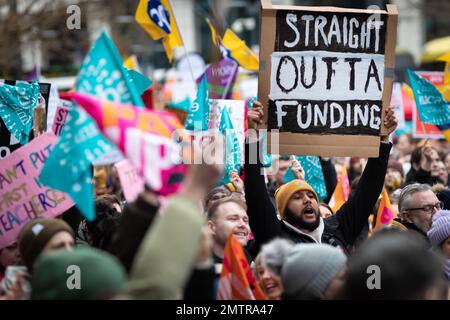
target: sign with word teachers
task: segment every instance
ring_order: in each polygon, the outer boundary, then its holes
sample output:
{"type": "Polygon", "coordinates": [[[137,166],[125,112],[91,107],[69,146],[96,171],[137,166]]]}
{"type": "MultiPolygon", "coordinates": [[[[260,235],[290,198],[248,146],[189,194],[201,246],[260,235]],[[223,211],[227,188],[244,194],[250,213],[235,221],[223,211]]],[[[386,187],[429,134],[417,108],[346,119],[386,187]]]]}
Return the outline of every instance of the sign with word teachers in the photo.
{"type": "Polygon", "coordinates": [[[52,132],[47,132],[15,151],[10,155],[0,161],[0,249],[10,245],[15,242],[20,231],[27,222],[35,218],[44,217],[48,218],[57,216],[73,206],[73,202],[68,195],[57,190],[52,189],[45,186],[39,181],[39,175],[46,160],[57,141],[57,137],[52,132]]]}
{"type": "MultiPolygon", "coordinates": [[[[397,18],[396,6],[387,5],[387,10],[368,10],[320,7],[276,6],[271,4],[271,0],[262,0],[262,9],[260,51],[261,68],[259,75],[258,95],[265,109],[265,126],[271,135],[275,134],[279,136],[279,146],[280,154],[295,154],[333,156],[352,156],[377,157],[379,152],[380,136],[387,132],[383,126],[384,108],[389,105],[392,90],[397,18]]],[[[272,142],[277,140],[267,139],[272,142]]]]}

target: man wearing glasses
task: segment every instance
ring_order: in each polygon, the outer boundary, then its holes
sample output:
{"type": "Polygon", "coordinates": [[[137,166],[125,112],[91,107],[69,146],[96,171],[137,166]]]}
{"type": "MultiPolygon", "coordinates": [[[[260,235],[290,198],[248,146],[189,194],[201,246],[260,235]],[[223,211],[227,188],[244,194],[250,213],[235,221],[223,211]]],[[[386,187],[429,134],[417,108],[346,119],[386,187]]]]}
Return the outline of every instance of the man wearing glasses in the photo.
{"type": "Polygon", "coordinates": [[[432,221],[432,216],[439,210],[443,208],[442,204],[434,193],[429,185],[416,183],[406,186],[402,191],[399,200],[398,206],[403,225],[410,230],[414,230],[423,236],[428,243],[427,233],[431,227],[432,221]]]}

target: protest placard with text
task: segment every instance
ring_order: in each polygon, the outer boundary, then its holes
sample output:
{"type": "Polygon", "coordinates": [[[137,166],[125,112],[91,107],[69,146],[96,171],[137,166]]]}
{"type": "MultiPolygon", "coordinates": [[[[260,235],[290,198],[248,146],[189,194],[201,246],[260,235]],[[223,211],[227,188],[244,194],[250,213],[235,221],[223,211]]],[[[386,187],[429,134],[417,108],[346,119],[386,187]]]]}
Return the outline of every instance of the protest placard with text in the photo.
{"type": "Polygon", "coordinates": [[[17,236],[23,226],[29,221],[35,218],[42,217],[50,218],[61,214],[73,205],[71,198],[66,194],[54,189],[44,186],[38,178],[44,164],[57,141],[57,137],[52,132],[47,132],[20,148],[4,159],[0,160],[0,249],[12,244],[17,240],[17,236]]]}
{"type": "Polygon", "coordinates": [[[394,55],[397,21],[397,8],[389,4],[386,10],[369,10],[328,7],[309,7],[272,5],[270,0],[262,0],[260,67],[258,90],[258,96],[265,109],[265,125],[260,128],[267,128],[270,134],[279,134],[279,150],[281,155],[299,154],[331,156],[360,156],[369,157],[378,156],[380,137],[388,131],[383,126],[384,110],[390,102],[393,79],[394,55]]]}

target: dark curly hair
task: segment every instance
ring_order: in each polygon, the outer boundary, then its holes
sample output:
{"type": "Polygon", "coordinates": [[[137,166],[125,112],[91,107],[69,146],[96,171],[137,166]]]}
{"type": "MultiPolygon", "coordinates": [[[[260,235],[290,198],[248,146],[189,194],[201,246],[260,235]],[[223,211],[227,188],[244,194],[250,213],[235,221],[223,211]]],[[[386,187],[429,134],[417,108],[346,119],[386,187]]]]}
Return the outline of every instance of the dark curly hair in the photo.
{"type": "Polygon", "coordinates": [[[114,205],[120,205],[120,202],[116,196],[112,195],[103,195],[96,198],[95,203],[96,216],[95,220],[91,222],[85,221],[83,222],[90,239],[91,246],[104,250],[107,250],[110,246],[114,236],[115,236],[119,226],[119,220],[121,216],[121,211],[120,213],[114,205]]]}

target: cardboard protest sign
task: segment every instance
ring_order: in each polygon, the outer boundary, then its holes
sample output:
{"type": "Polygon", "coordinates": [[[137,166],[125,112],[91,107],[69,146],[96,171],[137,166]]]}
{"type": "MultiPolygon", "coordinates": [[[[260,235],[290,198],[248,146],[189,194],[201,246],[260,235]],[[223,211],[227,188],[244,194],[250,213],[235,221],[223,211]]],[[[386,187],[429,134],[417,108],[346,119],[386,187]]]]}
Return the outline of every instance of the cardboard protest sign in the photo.
{"type": "Polygon", "coordinates": [[[53,133],[47,132],[14,152],[10,155],[0,161],[0,249],[10,245],[17,240],[17,236],[23,226],[30,220],[40,217],[45,217],[49,218],[61,214],[72,206],[73,202],[68,195],[54,189],[44,186],[38,178],[44,164],[57,141],[57,137],[53,133]]]}
{"type": "MultiPolygon", "coordinates": [[[[16,150],[21,147],[19,140],[12,134],[10,132],[3,121],[0,117],[0,160],[6,157],[16,150]]],[[[46,108],[48,111],[51,84],[47,83],[39,83],[40,92],[41,96],[45,99],[46,103],[46,108]]],[[[6,80],[0,80],[0,83],[4,83],[10,85],[14,85],[18,83],[27,83],[26,81],[6,80]]],[[[29,140],[32,140],[34,136],[32,129],[29,136],[29,140]]]]}
{"type": "Polygon", "coordinates": [[[119,162],[114,165],[117,170],[119,178],[126,201],[129,203],[135,201],[139,194],[144,191],[144,182],[139,175],[136,169],[131,162],[127,159],[119,162]]]}
{"type": "Polygon", "coordinates": [[[261,127],[269,130],[270,135],[279,134],[279,146],[280,154],[301,154],[331,156],[356,156],[369,157],[378,156],[379,151],[380,135],[387,131],[383,126],[383,110],[390,103],[393,79],[394,55],[397,21],[397,8],[388,4],[387,10],[367,10],[326,7],[276,6],[269,0],[262,0],[260,67],[258,86],[258,96],[265,109],[265,125],[261,127]]]}

